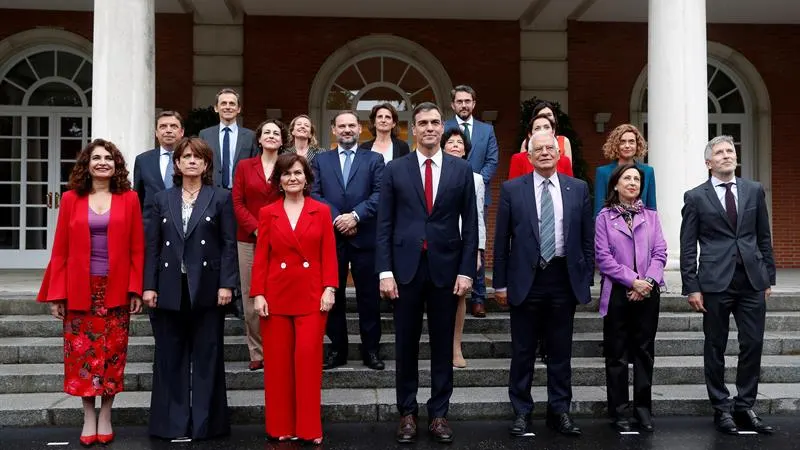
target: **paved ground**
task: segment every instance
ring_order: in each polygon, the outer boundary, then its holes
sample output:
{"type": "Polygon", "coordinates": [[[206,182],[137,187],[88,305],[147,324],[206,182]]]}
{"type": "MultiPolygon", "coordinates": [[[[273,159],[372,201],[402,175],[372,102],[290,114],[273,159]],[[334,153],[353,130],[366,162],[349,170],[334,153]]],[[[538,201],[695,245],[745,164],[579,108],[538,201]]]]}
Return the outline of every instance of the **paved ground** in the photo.
{"type": "MultiPolygon", "coordinates": [[[[710,417],[699,418],[669,417],[656,419],[657,432],[651,435],[620,436],[610,428],[605,420],[578,420],[585,436],[578,438],[569,438],[558,435],[545,428],[543,421],[534,421],[535,437],[511,439],[506,432],[507,422],[452,422],[457,440],[450,446],[435,444],[423,433],[415,445],[400,446],[393,441],[394,424],[325,424],[325,450],[356,449],[438,449],[442,448],[483,450],[506,449],[594,450],[610,449],[687,450],[750,450],[765,449],[784,450],[800,448],[800,430],[797,417],[779,417],[766,419],[779,430],[772,436],[747,435],[737,436],[722,435],[713,429],[710,417]]],[[[265,441],[262,426],[237,426],[229,438],[206,442],[174,443],[149,439],[143,427],[118,428],[118,439],[106,448],[127,450],[186,449],[198,450],[297,449],[302,448],[296,443],[279,444],[265,441]]],[[[40,449],[81,449],[77,442],[78,428],[25,428],[21,429],[0,429],[0,448],[17,450],[40,449]],[[47,446],[54,441],[68,444],[47,446]]]]}

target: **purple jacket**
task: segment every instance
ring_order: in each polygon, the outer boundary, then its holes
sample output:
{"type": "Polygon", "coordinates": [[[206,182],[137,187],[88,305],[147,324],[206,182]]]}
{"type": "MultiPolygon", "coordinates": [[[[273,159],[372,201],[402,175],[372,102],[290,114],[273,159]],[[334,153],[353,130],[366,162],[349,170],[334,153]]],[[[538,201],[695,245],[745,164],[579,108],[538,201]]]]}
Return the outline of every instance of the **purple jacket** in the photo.
{"type": "Polygon", "coordinates": [[[663,287],[663,273],[667,258],[667,245],[663,236],[658,213],[654,210],[643,208],[641,213],[634,215],[632,234],[623,217],[615,211],[604,207],[596,217],[595,250],[597,266],[602,277],[599,311],[601,316],[606,316],[613,282],[631,288],[634,280],[650,277],[663,287]],[[635,253],[638,273],[632,270],[635,253]]]}

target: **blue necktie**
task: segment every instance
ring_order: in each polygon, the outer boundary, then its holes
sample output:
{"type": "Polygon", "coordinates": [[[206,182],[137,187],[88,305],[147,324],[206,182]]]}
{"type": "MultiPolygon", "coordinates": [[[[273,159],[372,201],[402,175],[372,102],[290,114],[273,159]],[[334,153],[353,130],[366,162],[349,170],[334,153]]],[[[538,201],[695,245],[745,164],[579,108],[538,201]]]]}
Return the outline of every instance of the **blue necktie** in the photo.
{"type": "Polygon", "coordinates": [[[542,184],[540,230],[540,256],[545,262],[549,262],[555,255],[555,218],[553,202],[549,189],[551,182],[548,178],[542,184]]]}
{"type": "Polygon", "coordinates": [[[230,138],[229,136],[231,131],[229,127],[225,127],[223,130],[224,132],[222,154],[222,168],[223,174],[222,183],[223,187],[227,188],[231,188],[230,171],[230,138]]]}
{"type": "Polygon", "coordinates": [[[345,155],[345,159],[342,170],[343,182],[345,189],[347,185],[351,168],[353,151],[351,150],[342,150],[345,155]]]}
{"type": "Polygon", "coordinates": [[[174,169],[172,160],[171,153],[167,152],[162,154],[162,158],[166,157],[168,161],[166,166],[165,173],[163,179],[165,189],[170,189],[173,185],[173,179],[174,169]]]}

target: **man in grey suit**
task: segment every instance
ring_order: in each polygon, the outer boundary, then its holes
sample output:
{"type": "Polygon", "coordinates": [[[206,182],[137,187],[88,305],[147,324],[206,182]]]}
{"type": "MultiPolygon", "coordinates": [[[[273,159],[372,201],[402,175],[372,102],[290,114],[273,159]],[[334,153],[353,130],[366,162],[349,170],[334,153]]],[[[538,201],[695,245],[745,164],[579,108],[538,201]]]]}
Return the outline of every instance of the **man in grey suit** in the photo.
{"type": "Polygon", "coordinates": [[[737,158],[733,137],[719,136],[711,140],[705,148],[705,161],[712,175],[708,181],[685,193],[680,234],[681,253],[680,260],[683,293],[694,310],[703,313],[705,378],[717,430],[729,434],[737,434],[739,429],[750,430],[765,434],[773,433],[773,428],[765,424],[753,410],[758,388],[765,322],[766,304],[776,277],[765,191],[760,183],[736,177],[737,158]],[[738,329],[739,357],[736,380],[737,396],[732,400],[724,381],[724,358],[729,332],[729,319],[732,312],[738,329]],[[699,266],[697,255],[698,242],[700,247],[699,266]]]}
{"type": "Polygon", "coordinates": [[[201,130],[199,137],[208,143],[214,153],[213,174],[214,186],[232,189],[235,168],[241,160],[253,157],[258,155],[258,149],[255,144],[255,136],[253,131],[238,125],[237,119],[241,111],[240,95],[234,90],[229,88],[223,88],[217,94],[214,108],[220,118],[220,124],[201,130]]]}

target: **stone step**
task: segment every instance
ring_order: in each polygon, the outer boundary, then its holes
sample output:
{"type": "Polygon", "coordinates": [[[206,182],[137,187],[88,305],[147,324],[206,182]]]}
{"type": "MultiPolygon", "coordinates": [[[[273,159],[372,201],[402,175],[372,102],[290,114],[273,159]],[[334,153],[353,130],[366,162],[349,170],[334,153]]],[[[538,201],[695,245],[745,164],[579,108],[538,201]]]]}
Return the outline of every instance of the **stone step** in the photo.
{"type": "MultiPolygon", "coordinates": [[[[65,426],[75,427],[82,425],[81,399],[60,393],[0,394],[0,427],[65,426]]],[[[367,422],[394,421],[398,419],[395,404],[395,390],[391,388],[367,389],[324,389],[322,393],[322,407],[323,424],[337,422],[367,422]]],[[[512,419],[513,413],[508,398],[508,387],[472,387],[454,389],[448,417],[452,420],[512,419]]],[[[653,390],[653,410],[655,416],[686,415],[710,416],[711,412],[705,384],[690,385],[654,385],[653,390]]],[[[800,410],[800,385],[760,383],[756,410],[763,415],[797,415],[800,410]]],[[[264,424],[264,390],[228,390],[228,401],[232,424],[264,424]]],[[[114,424],[119,425],[144,425],[148,422],[151,392],[121,392],[114,404],[114,424]]],[[[574,386],[571,412],[578,417],[606,417],[606,395],[604,386],[574,386]]],[[[542,400],[546,398],[546,388],[537,386],[532,389],[536,404],[535,415],[540,418],[545,410],[542,400]]],[[[429,388],[419,388],[420,416],[426,417],[424,403],[430,395],[429,388]]],[[[729,386],[730,392],[735,392],[735,386],[729,386]]]]}
{"type": "MultiPolygon", "coordinates": [[[[63,363],[48,364],[0,364],[0,393],[63,392],[63,363]]],[[[359,362],[352,362],[345,366],[324,372],[323,389],[334,389],[391,388],[395,387],[396,361],[387,361],[385,371],[375,371],[367,368],[359,362]]],[[[459,387],[485,387],[506,385],[509,376],[510,358],[498,359],[469,359],[467,368],[454,370],[454,386],[459,387]]],[[[704,384],[703,356],[680,357],[660,357],[655,359],[654,385],[704,384]]],[[[762,360],[760,382],[765,383],[800,383],[800,356],[766,355],[762,360]]],[[[574,358],[572,362],[572,386],[602,386],[606,382],[603,358],[590,358],[574,358]]],[[[229,390],[252,390],[263,389],[263,371],[249,371],[246,362],[226,362],[226,384],[229,390]]],[[[152,364],[147,362],[127,364],[125,374],[125,391],[146,391],[152,389],[152,364]]],[[[424,360],[419,362],[420,386],[430,387],[430,361],[424,360]]],[[[544,364],[537,364],[534,374],[534,386],[546,386],[546,368],[544,364]]],[[[735,380],[737,357],[726,357],[726,379],[735,380]]]]}
{"type": "MultiPolygon", "coordinates": [[[[0,315],[20,315],[49,314],[47,304],[35,302],[36,292],[10,293],[3,293],[0,286],[0,315]]],[[[773,293],[767,306],[770,311],[800,311],[800,291],[784,291],[773,293]]],[[[662,295],[660,307],[661,311],[676,312],[691,312],[685,297],[674,293],[666,293],[662,295]]],[[[599,293],[598,288],[593,288],[592,293],[594,300],[586,305],[578,305],[577,311],[598,311],[597,300],[599,293]]],[[[493,299],[493,289],[488,289],[486,307],[489,312],[507,311],[507,308],[499,307],[493,299]]],[[[355,291],[348,287],[347,294],[348,301],[347,306],[349,312],[356,312],[355,291]]],[[[381,307],[383,312],[390,312],[390,307],[387,300],[381,300],[381,307]]]]}
{"type": "MultiPolygon", "coordinates": [[[[63,339],[59,337],[0,337],[0,364],[25,364],[58,363],[63,361],[63,339]]],[[[465,357],[471,359],[498,358],[509,358],[511,354],[511,340],[509,334],[464,334],[462,345],[465,357]]],[[[698,356],[703,354],[704,337],[702,332],[663,332],[656,335],[656,356],[698,356]]],[[[763,355],[787,355],[800,354],[800,334],[793,332],[767,332],[765,334],[763,355]]],[[[573,340],[573,357],[601,357],[602,332],[576,333],[573,340]]],[[[129,339],[128,362],[149,362],[153,361],[154,343],[153,338],[149,336],[134,336],[129,339]]],[[[249,357],[244,336],[227,336],[225,340],[224,351],[226,361],[247,361],[249,357]]],[[[382,338],[380,349],[381,356],[388,360],[394,360],[394,335],[387,335],[382,338]]],[[[348,351],[350,360],[360,359],[359,349],[360,336],[350,334],[348,351]]],[[[430,351],[427,334],[422,334],[420,346],[420,359],[429,359],[430,351]]],[[[736,333],[730,333],[726,355],[734,355],[738,353],[738,344],[736,333]]]]}

